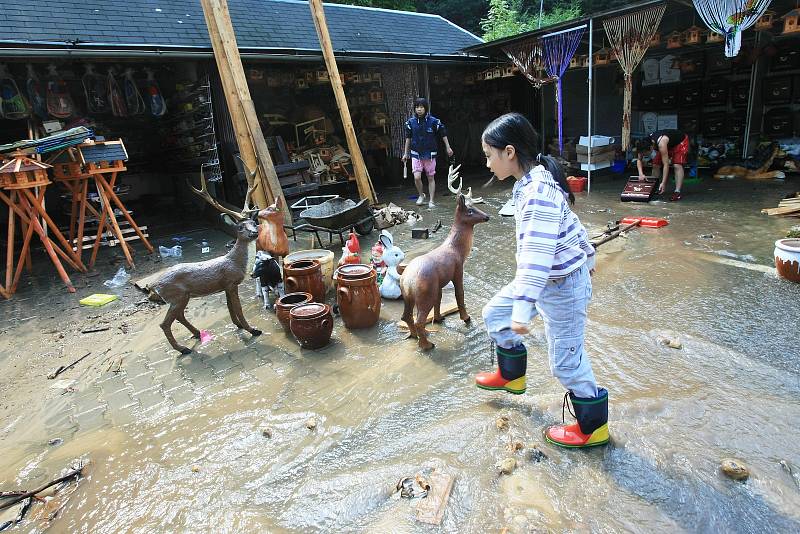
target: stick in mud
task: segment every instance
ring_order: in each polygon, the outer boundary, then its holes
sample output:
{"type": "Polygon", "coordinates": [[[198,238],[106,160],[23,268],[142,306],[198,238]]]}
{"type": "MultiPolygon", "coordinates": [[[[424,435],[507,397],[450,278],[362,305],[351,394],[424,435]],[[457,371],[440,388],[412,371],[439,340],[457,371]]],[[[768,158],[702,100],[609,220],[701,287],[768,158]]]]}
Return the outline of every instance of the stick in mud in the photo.
{"type": "Polygon", "coordinates": [[[78,363],[83,360],[91,354],[91,351],[80,358],[70,364],[66,366],[60,366],[54,371],[47,376],[48,379],[54,379],[62,373],[70,369],[78,363]]]}
{"type": "Polygon", "coordinates": [[[4,503],[0,503],[0,510],[6,509],[23,500],[36,495],[37,494],[52,486],[81,475],[84,466],[77,469],[74,469],[66,475],[50,482],[32,491],[27,492],[17,496],[4,503]]]}

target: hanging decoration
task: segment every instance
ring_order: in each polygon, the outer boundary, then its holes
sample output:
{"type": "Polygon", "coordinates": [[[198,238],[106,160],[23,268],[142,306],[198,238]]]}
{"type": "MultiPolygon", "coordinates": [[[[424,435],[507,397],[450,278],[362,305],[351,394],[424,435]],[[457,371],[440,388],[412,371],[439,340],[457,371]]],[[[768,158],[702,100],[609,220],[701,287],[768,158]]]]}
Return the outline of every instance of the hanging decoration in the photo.
{"type": "Polygon", "coordinates": [[[556,113],[557,121],[559,154],[563,149],[563,123],[562,106],[563,98],[561,78],[568,67],[584,33],[585,25],[577,28],[564,30],[554,34],[547,35],[542,38],[542,44],[544,55],[544,63],[547,73],[556,80],[556,113]]]}
{"type": "Polygon", "coordinates": [[[54,65],[48,65],[48,74],[46,98],[46,103],[48,114],[52,117],[60,119],[66,119],[73,115],[75,107],[66,82],[58,73],[54,65]]]}
{"type": "Polygon", "coordinates": [[[381,74],[382,84],[385,91],[386,101],[388,110],[391,139],[391,155],[397,158],[401,158],[404,152],[405,136],[404,126],[407,119],[411,116],[414,99],[418,97],[418,73],[416,65],[403,64],[381,67],[381,74]]]}
{"type": "MultiPolygon", "coordinates": [[[[151,69],[145,69],[146,75],[147,76],[145,86],[151,115],[155,117],[161,117],[166,113],[167,109],[166,102],[161,92],[158,84],[151,69]]],[[[262,73],[262,80],[263,78],[263,71],[259,71],[262,73]]]]}
{"type": "Polygon", "coordinates": [[[127,111],[129,116],[139,115],[143,114],[146,110],[144,101],[140,93],[136,82],[133,76],[133,68],[127,68],[123,77],[123,88],[127,111]]]}
{"type": "Polygon", "coordinates": [[[553,78],[544,72],[544,58],[542,50],[541,42],[535,39],[530,39],[503,48],[503,51],[509,59],[533,86],[538,89],[543,85],[553,81],[553,78]]]}
{"type": "Polygon", "coordinates": [[[107,113],[110,111],[107,98],[107,92],[105,88],[105,81],[103,76],[95,72],[93,65],[87,64],[85,67],[86,73],[81,77],[87,107],[87,111],[91,114],[107,113]]]}
{"type": "Polygon", "coordinates": [[[45,92],[32,64],[27,64],[26,67],[27,72],[26,87],[28,99],[34,114],[41,119],[45,119],[49,118],[48,116],[45,92]]]}
{"type": "Polygon", "coordinates": [[[666,8],[666,4],[661,4],[613,18],[604,20],[603,24],[608,37],[624,75],[625,86],[624,90],[623,113],[622,149],[627,150],[630,143],[630,128],[632,81],[632,75],[635,69],[645,54],[654,35],[657,31],[666,8]]]}
{"type": "Polygon", "coordinates": [[[115,117],[124,117],[128,116],[125,97],[123,92],[120,88],[116,78],[114,67],[109,67],[107,77],[108,102],[109,100],[112,112],[115,117]]]}
{"type": "Polygon", "coordinates": [[[5,65],[0,65],[0,116],[9,119],[16,120],[26,118],[30,115],[30,107],[20,90],[15,80],[7,71],[5,65]]]}
{"type": "Polygon", "coordinates": [[[750,27],[763,15],[772,0],[693,0],[694,6],[708,28],[713,32],[723,36],[725,44],[725,56],[734,58],[739,52],[741,45],[741,32],[750,27]]]}

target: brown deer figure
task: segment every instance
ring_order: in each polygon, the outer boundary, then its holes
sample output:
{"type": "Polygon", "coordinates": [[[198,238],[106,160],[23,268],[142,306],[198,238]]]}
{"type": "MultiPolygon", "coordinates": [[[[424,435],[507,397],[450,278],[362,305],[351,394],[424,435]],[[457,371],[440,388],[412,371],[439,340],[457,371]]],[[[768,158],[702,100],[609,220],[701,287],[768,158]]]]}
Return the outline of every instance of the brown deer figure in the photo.
{"type": "Polygon", "coordinates": [[[259,230],[259,234],[256,243],[256,250],[266,252],[276,259],[285,257],[288,253],[289,249],[289,242],[283,226],[282,202],[280,197],[276,197],[275,202],[266,208],[257,212],[257,218],[260,223],[259,230]]]}
{"type": "MultiPolygon", "coordinates": [[[[769,179],[782,179],[786,177],[785,173],[779,170],[773,171],[768,170],[772,164],[780,149],[779,143],[773,143],[772,145],[761,152],[762,164],[757,168],[747,168],[746,166],[734,164],[721,167],[714,173],[714,178],[718,179],[731,178],[743,178],[752,180],[769,179]]],[[[757,152],[756,161],[760,155],[757,152]]]]}
{"type": "Polygon", "coordinates": [[[462,184],[458,172],[459,167],[449,167],[448,187],[457,197],[457,204],[454,221],[449,234],[443,243],[435,249],[410,261],[400,277],[401,294],[404,300],[404,309],[402,318],[409,327],[409,337],[417,338],[420,349],[429,350],[435,347],[428,339],[425,326],[430,309],[434,310],[433,322],[443,322],[440,310],[443,287],[452,281],[455,288],[455,296],[461,320],[468,324],[471,319],[466,310],[464,301],[463,268],[465,260],[471,250],[475,224],[489,221],[489,215],[474,207],[470,189],[466,195],[461,194],[462,184]],[[459,178],[459,185],[455,189],[452,184],[459,178]],[[412,315],[416,308],[416,321],[412,315]]]}
{"type": "Polygon", "coordinates": [[[243,212],[236,212],[221,205],[208,193],[205,179],[201,170],[201,190],[190,186],[192,190],[215,208],[231,218],[237,223],[237,238],[235,244],[226,255],[202,262],[178,264],[168,269],[150,288],[150,300],[161,300],[170,305],[163,321],[160,325],[171,346],[183,354],[189,354],[192,350],[177,343],[171,330],[171,325],[176,319],[190,331],[194,338],[200,339],[200,331],[188,322],[184,313],[190,298],[205,296],[224,291],[226,296],[228,310],[233,324],[257,336],[263,332],[250,326],[244,317],[238,293],[238,286],[246,276],[249,243],[255,240],[259,234],[258,226],[253,219],[254,212],[248,208],[253,186],[247,191],[243,212]]]}

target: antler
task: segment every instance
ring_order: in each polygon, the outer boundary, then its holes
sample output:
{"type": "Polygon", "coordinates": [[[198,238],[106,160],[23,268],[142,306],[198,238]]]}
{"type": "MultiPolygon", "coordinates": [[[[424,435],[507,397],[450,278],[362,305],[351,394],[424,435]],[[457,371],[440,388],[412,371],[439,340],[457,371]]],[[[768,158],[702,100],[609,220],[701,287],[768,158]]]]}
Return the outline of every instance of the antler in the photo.
{"type": "Polygon", "coordinates": [[[243,209],[243,213],[251,211],[250,204],[251,193],[253,192],[256,187],[256,183],[254,179],[258,171],[258,167],[251,171],[246,164],[239,154],[234,154],[240,161],[247,175],[246,178],[246,182],[248,185],[248,190],[246,194],[245,201],[243,209]]]}
{"type": "MultiPolygon", "coordinates": [[[[462,194],[463,179],[460,176],[458,172],[461,166],[460,163],[457,167],[449,166],[448,179],[448,189],[456,195],[462,194]],[[452,185],[457,179],[459,181],[457,189],[452,185]]],[[[469,187],[467,192],[464,196],[466,205],[485,202],[482,197],[472,198],[471,187],[469,187]]]]}
{"type": "Polygon", "coordinates": [[[227,214],[238,222],[242,222],[248,218],[249,206],[251,195],[256,186],[254,185],[250,186],[245,196],[245,201],[244,206],[241,212],[237,212],[223,206],[215,199],[211,196],[207,189],[207,185],[202,166],[200,172],[201,188],[199,190],[190,184],[189,185],[193,192],[202,198],[213,207],[222,213],[227,214]]]}

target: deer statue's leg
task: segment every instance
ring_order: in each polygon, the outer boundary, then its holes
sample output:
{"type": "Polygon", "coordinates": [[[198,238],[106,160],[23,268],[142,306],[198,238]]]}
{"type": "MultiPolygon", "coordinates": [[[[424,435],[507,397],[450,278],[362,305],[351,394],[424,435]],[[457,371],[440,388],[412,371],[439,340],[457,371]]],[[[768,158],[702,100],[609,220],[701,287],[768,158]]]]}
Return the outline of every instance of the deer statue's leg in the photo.
{"type": "Polygon", "coordinates": [[[453,281],[454,285],[456,302],[458,307],[460,317],[466,324],[470,323],[471,319],[466,310],[464,299],[463,274],[463,270],[459,270],[456,274],[453,281]]]}
{"type": "Polygon", "coordinates": [[[188,302],[188,297],[185,301],[177,303],[171,303],[163,321],[160,325],[168,341],[173,348],[184,354],[192,353],[190,349],[177,343],[171,330],[171,325],[179,315],[182,315],[185,307],[188,302]]]}
{"type": "Polygon", "coordinates": [[[413,314],[414,302],[410,297],[404,296],[404,310],[401,318],[407,325],[409,330],[409,334],[408,338],[417,338],[416,328],[415,327],[413,314]]]}
{"type": "Polygon", "coordinates": [[[441,314],[441,310],[442,290],[440,287],[433,307],[434,312],[433,321],[435,323],[442,323],[444,320],[441,314]]]}
{"type": "Polygon", "coordinates": [[[418,303],[415,327],[418,340],[419,347],[425,351],[433,349],[435,345],[428,340],[426,328],[427,318],[430,311],[434,304],[428,300],[422,303],[418,303]]]}
{"type": "Polygon", "coordinates": [[[176,318],[182,324],[191,332],[193,337],[200,340],[200,331],[195,327],[189,323],[185,316],[185,307],[181,308],[176,318]]]}
{"type": "Polygon", "coordinates": [[[234,313],[237,315],[238,321],[234,320],[234,324],[248,331],[254,336],[259,336],[263,332],[250,326],[244,316],[241,308],[241,304],[238,293],[238,287],[235,287],[226,291],[226,295],[229,309],[233,320],[234,313]]]}
{"type": "Polygon", "coordinates": [[[240,322],[239,317],[233,305],[233,302],[231,297],[232,293],[229,289],[225,289],[226,298],[226,302],[230,317],[233,324],[239,328],[244,328],[240,322]]]}

